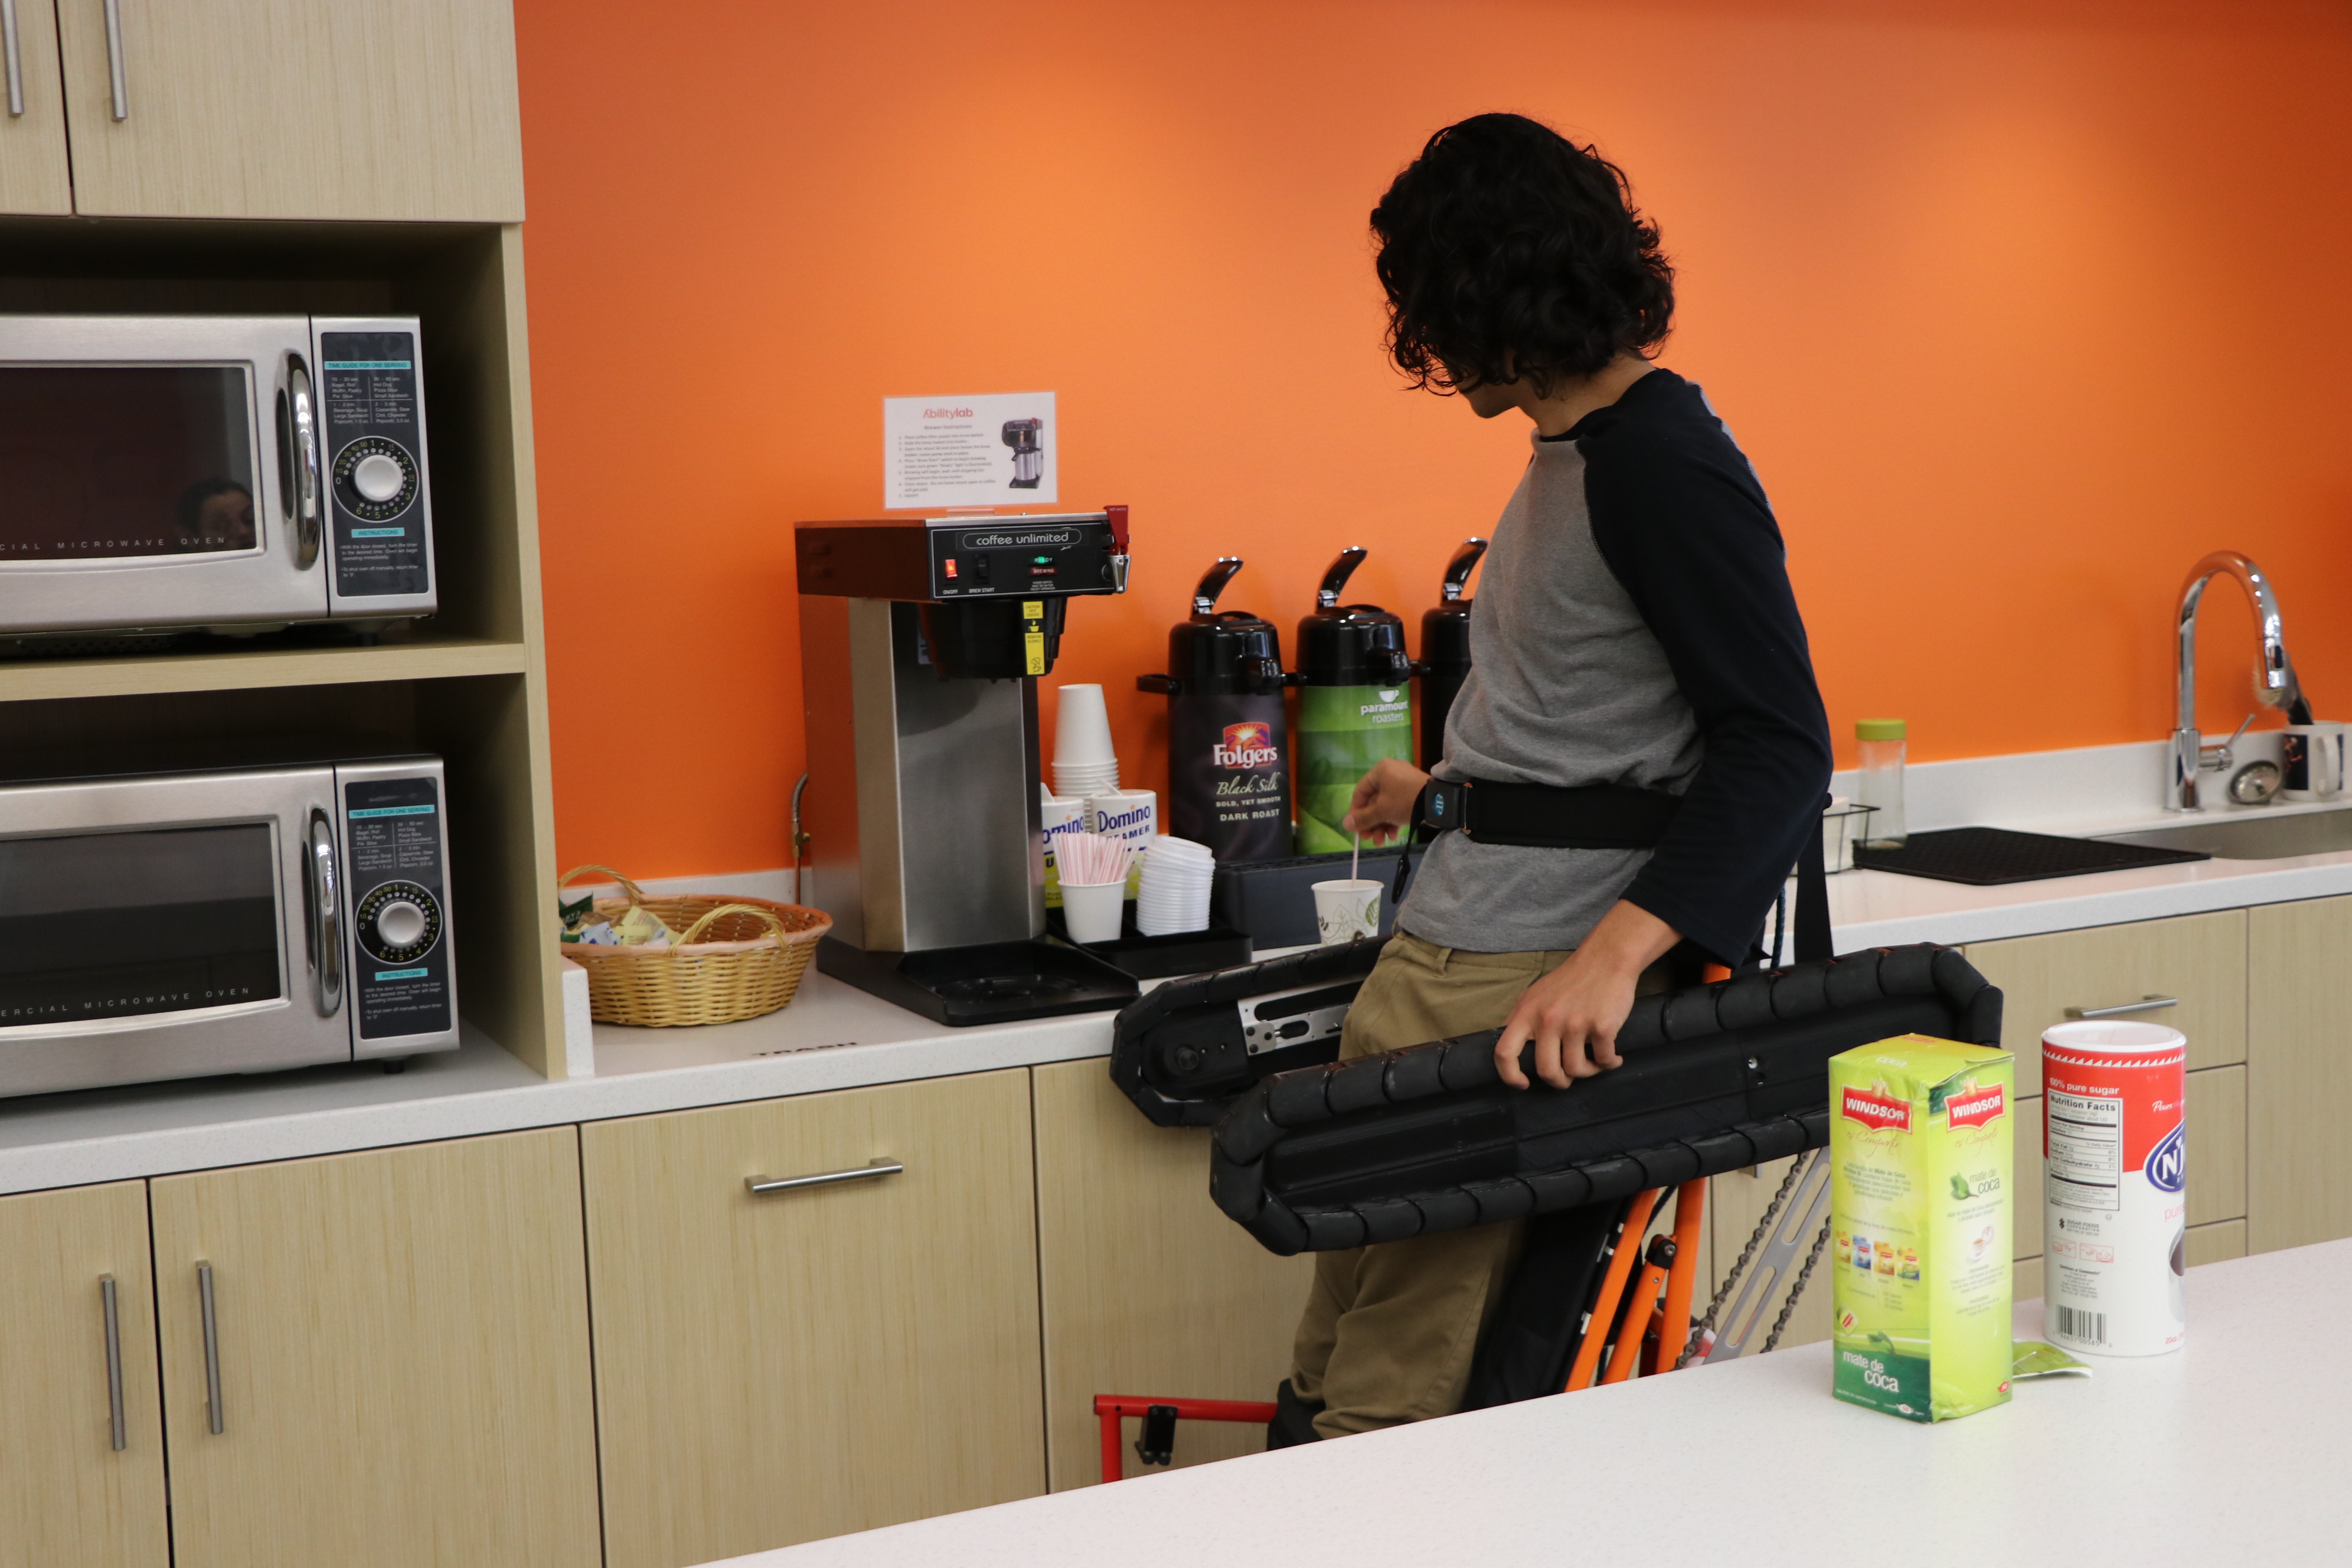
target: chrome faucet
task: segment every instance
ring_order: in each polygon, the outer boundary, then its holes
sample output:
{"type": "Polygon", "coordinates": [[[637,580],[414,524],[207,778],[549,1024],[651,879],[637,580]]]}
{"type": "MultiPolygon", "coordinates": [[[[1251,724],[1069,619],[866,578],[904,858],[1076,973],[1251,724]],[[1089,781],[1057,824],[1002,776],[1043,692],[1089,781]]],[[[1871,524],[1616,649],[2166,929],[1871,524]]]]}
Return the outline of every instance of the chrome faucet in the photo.
{"type": "Polygon", "coordinates": [[[2207,584],[2215,576],[2227,574],[2244,589],[2256,612],[2260,679],[2255,696],[2266,706],[2294,708],[2301,704],[2301,691],[2284,642],[2280,610],[2271,581],[2248,557],[2231,550],[2209,553],[2192,568],[2182,588],[2178,616],[2178,725],[2173,734],[2165,805],[2171,812],[2200,812],[2198,780],[2200,771],[2222,771],[2232,765],[2231,745],[2225,742],[2209,761],[2197,725],[2195,700],[2196,616],[2207,584]]]}

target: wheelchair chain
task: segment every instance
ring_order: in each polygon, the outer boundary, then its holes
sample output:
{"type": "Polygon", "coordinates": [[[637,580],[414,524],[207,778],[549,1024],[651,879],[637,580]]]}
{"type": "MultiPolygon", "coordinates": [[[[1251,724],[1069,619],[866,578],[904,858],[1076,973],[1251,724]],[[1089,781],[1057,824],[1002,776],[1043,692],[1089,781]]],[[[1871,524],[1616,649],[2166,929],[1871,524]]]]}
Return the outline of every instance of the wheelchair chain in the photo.
{"type": "MultiPolygon", "coordinates": [[[[1755,1253],[1771,1231],[1805,1166],[1801,1156],[1793,1162],[1739,1256],[1720,1284],[1701,1320],[1694,1326],[1688,1340],[1674,1364],[1676,1371],[1688,1365],[1706,1337],[1715,1327],[1721,1307],[1730,1298],[1755,1253]]],[[[1813,1260],[1809,1258],[1805,1269],[1809,1274],[1813,1260]]],[[[1813,1253],[1817,1256],[1821,1246],[1817,1241],[1813,1253]]],[[[1780,1332],[1776,1323],[1774,1337],[1780,1332]]]]}
{"type": "Polygon", "coordinates": [[[1776,1321],[1762,1347],[1763,1352],[1768,1352],[1775,1349],[1787,1325],[1831,1235],[1831,1222],[1825,1220],[1776,1321]]]}

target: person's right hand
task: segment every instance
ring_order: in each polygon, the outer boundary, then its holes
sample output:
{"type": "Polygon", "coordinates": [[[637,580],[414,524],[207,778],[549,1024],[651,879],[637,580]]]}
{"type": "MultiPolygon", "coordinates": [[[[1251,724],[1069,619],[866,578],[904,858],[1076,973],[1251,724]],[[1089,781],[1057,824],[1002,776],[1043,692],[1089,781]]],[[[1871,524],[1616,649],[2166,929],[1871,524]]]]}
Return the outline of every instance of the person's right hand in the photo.
{"type": "Polygon", "coordinates": [[[1385,758],[1359,781],[1352,796],[1350,808],[1339,824],[1343,830],[1360,835],[1376,847],[1394,841],[1400,831],[1411,824],[1418,799],[1430,775],[1404,762],[1385,758]]]}

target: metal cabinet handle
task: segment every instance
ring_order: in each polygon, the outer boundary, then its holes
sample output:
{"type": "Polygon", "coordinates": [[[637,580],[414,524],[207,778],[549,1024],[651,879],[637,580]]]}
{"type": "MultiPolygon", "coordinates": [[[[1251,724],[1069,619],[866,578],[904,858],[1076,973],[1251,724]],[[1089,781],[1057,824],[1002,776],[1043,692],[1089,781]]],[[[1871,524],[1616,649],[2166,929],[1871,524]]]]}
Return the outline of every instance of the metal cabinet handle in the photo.
{"type": "Polygon", "coordinates": [[[772,1179],[763,1175],[745,1177],[746,1191],[753,1194],[763,1194],[881,1178],[902,1173],[905,1168],[902,1163],[887,1159],[875,1159],[867,1166],[783,1178],[772,1179]]]}
{"type": "Polygon", "coordinates": [[[315,807],[310,812],[304,854],[304,887],[308,954],[312,971],[315,1007],[320,1016],[332,1016],[340,1008],[343,985],[340,891],[333,828],[325,812],[315,807]]]}
{"type": "Polygon", "coordinates": [[[130,113],[128,96],[126,58],[121,35],[120,0],[104,0],[104,16],[110,69],[111,98],[111,118],[118,122],[127,121],[130,113]]]}
{"type": "Polygon", "coordinates": [[[226,1428],[219,1362],[219,1351],[213,1268],[208,1261],[200,1261],[197,1266],[201,1301],[208,1405],[208,1430],[213,1435],[222,1435],[226,1428]]]}
{"type": "Polygon", "coordinates": [[[287,391],[281,402],[282,479],[287,494],[283,498],[287,525],[296,545],[296,568],[306,571],[317,561],[320,541],[320,501],[321,473],[311,382],[305,362],[299,353],[287,354],[287,391]]]}
{"type": "Polygon", "coordinates": [[[122,1452],[127,1447],[124,1389],[122,1376],[117,1283],[110,1273],[100,1278],[102,1306],[110,1405],[111,1447],[114,1452],[122,1452]]]}
{"type": "Polygon", "coordinates": [[[2070,1019],[2089,1020],[2118,1016],[2179,1006],[2178,997],[2151,994],[2137,1002],[2095,1008],[2066,1007],[2063,1015],[2070,1019]]]}
{"type": "Polygon", "coordinates": [[[10,117],[21,117],[26,111],[24,95],[16,0],[0,0],[0,45],[5,47],[7,110],[10,117]]]}

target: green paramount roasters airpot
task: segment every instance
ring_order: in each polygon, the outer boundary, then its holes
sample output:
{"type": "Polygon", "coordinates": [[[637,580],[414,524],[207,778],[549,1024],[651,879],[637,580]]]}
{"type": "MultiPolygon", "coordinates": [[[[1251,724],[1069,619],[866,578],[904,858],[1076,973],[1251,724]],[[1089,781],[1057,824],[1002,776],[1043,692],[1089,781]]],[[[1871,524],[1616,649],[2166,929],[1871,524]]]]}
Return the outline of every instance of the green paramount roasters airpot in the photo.
{"type": "Polygon", "coordinates": [[[1423,768],[1431,769],[1444,757],[1446,718],[1473,666],[1469,627],[1474,601],[1463,595],[1469,577],[1488,546],[1485,539],[1474,536],[1465,540],[1446,565],[1442,581],[1440,605],[1426,611],[1422,617],[1421,658],[1415,667],[1420,681],[1418,696],[1421,719],[1423,768]]]}
{"type": "Polygon", "coordinates": [[[1318,589],[1317,608],[1298,624],[1298,668],[1291,679],[1301,689],[1297,725],[1297,852],[1310,854],[1349,849],[1352,839],[1339,826],[1359,779],[1385,757],[1411,763],[1412,752],[1412,662],[1405,649],[1403,622],[1378,605],[1339,604],[1348,579],[1368,554],[1362,547],[1349,547],[1329,566],[1318,589]]]}

